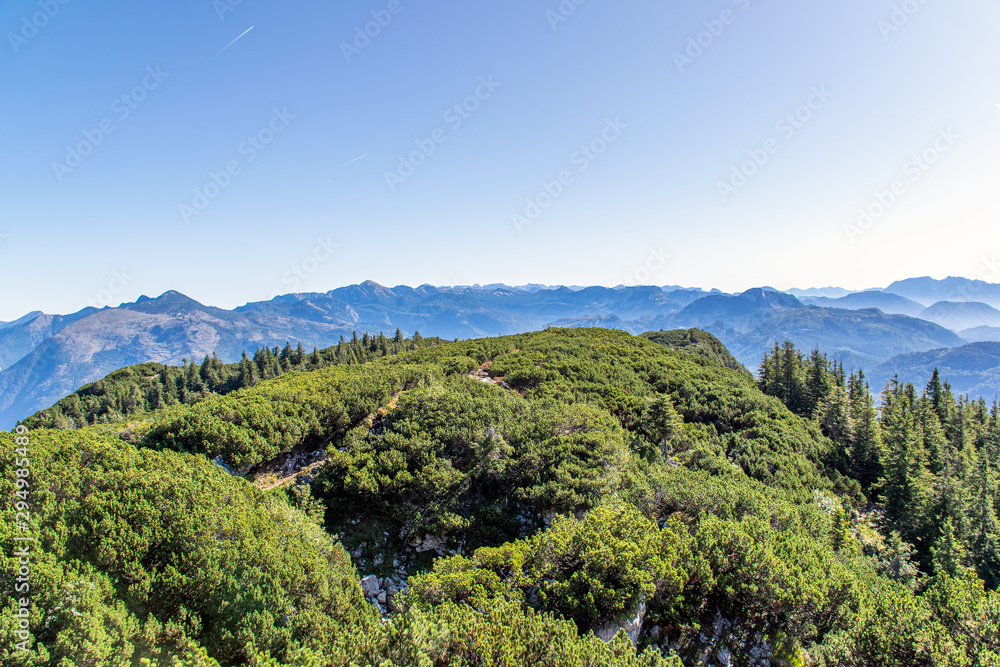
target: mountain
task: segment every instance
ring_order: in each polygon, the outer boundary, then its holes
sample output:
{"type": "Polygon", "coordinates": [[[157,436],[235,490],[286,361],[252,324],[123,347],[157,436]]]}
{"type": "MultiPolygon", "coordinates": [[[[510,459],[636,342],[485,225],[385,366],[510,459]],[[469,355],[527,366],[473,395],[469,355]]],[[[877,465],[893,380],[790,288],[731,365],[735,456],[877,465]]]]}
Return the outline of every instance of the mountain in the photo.
{"type": "Polygon", "coordinates": [[[242,314],[206,306],[176,292],[168,292],[156,299],[143,298],[131,304],[95,311],[63,326],[11,366],[0,372],[0,426],[8,427],[18,419],[121,367],[146,362],[178,364],[183,358],[200,359],[215,352],[224,360],[235,361],[245,349],[252,350],[259,346],[283,346],[287,340],[307,342],[311,345],[333,344],[346,328],[299,318],[254,312],[242,314]]]}
{"type": "Polygon", "coordinates": [[[902,353],[930,350],[947,346],[960,346],[967,342],[954,333],[936,324],[902,315],[887,315],[878,310],[846,310],[809,306],[775,313],[750,330],[742,332],[724,327],[707,329],[723,341],[739,361],[749,368],[756,368],[763,354],[786,339],[793,341],[799,348],[807,350],[817,347],[825,353],[842,357],[846,366],[869,368],[902,353]]]}
{"type": "Polygon", "coordinates": [[[18,420],[120,367],[149,362],[179,364],[184,358],[200,360],[215,351],[224,363],[239,360],[241,352],[299,342],[308,347],[326,347],[355,332],[392,333],[396,330],[451,339],[509,334],[541,329],[564,317],[618,325],[607,317],[648,318],[680,310],[658,287],[634,287],[617,290],[603,287],[542,289],[534,292],[508,287],[483,288],[385,287],[371,281],[322,293],[283,295],[269,301],[246,304],[231,311],[207,306],[172,290],[154,299],[144,297],[116,308],[92,309],[62,318],[38,314],[21,325],[0,328],[0,339],[9,332],[11,358],[22,355],[0,374],[0,428],[8,428],[18,420]]]}
{"type": "Polygon", "coordinates": [[[228,310],[207,306],[174,291],[113,308],[88,309],[69,316],[33,315],[0,328],[0,341],[6,340],[10,365],[0,372],[0,429],[120,367],[150,362],[178,365],[184,358],[198,360],[215,352],[223,362],[236,362],[244,351],[300,343],[308,349],[333,345],[356,332],[420,334],[445,339],[477,338],[541,330],[549,326],[614,328],[637,334],[648,331],[698,328],[712,333],[730,347],[739,362],[754,370],[764,352],[786,337],[807,350],[815,345],[869,368],[898,354],[965,344],[965,340],[931,323],[872,310],[849,310],[808,306],[791,295],[759,287],[736,295],[648,286],[620,288],[590,287],[529,289],[495,285],[484,287],[385,286],[369,281],[321,293],[290,294],[228,310]]]}
{"type": "Polygon", "coordinates": [[[897,376],[903,381],[922,386],[937,368],[943,380],[948,379],[956,393],[967,393],[974,397],[983,397],[990,401],[1000,395],[1000,342],[979,342],[963,346],[899,355],[866,371],[875,388],[880,387],[890,378],[897,376]]]}
{"type": "Polygon", "coordinates": [[[900,295],[929,306],[940,301],[973,301],[986,303],[996,308],[1000,308],[1000,284],[993,284],[978,280],[956,277],[951,277],[941,280],[925,277],[902,280],[892,283],[884,291],[900,295]]]}
{"type": "Polygon", "coordinates": [[[74,322],[97,311],[93,308],[88,308],[71,315],[49,315],[38,311],[34,311],[14,321],[5,323],[0,328],[0,371],[12,365],[25,356],[44,341],[74,322]]]}
{"type": "Polygon", "coordinates": [[[805,297],[799,299],[804,303],[817,306],[855,310],[874,308],[878,309],[887,314],[900,314],[918,318],[925,309],[925,305],[901,296],[886,292],[870,290],[870,291],[852,293],[838,298],[820,297],[805,297]]]}
{"type": "Polygon", "coordinates": [[[1000,327],[979,326],[959,332],[963,338],[971,342],[985,342],[987,341],[1000,342],[1000,327]]]}
{"type": "Polygon", "coordinates": [[[821,297],[834,299],[849,295],[852,291],[839,287],[828,287],[824,288],[811,288],[805,289],[793,288],[784,291],[801,299],[806,298],[810,298],[821,297]]]}
{"type": "Polygon", "coordinates": [[[694,326],[721,321],[731,322],[738,321],[744,323],[749,319],[756,321],[764,319],[779,311],[802,308],[803,304],[794,296],[762,288],[754,288],[737,295],[710,295],[697,300],[687,306],[677,314],[677,320],[694,326]]]}
{"type": "Polygon", "coordinates": [[[805,305],[794,296],[759,288],[736,295],[714,295],[700,299],[669,318],[670,327],[696,327],[704,329],[718,337],[725,344],[740,363],[751,369],[756,369],[763,355],[786,338],[805,350],[818,346],[824,352],[845,358],[845,363],[869,367],[901,353],[965,344],[965,340],[938,325],[903,315],[886,314],[876,309],[853,310],[805,305]]]}
{"type": "Polygon", "coordinates": [[[959,331],[982,326],[989,327],[1000,327],[1000,311],[987,304],[978,302],[955,302],[941,301],[925,309],[919,316],[922,319],[937,323],[954,331],[959,331]]]}

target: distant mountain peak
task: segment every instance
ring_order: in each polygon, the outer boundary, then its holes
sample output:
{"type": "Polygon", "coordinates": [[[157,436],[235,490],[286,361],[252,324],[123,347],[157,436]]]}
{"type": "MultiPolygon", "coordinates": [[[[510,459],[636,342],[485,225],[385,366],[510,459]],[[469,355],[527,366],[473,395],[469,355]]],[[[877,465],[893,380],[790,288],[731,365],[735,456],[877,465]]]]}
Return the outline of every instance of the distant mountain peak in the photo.
{"type": "Polygon", "coordinates": [[[121,305],[120,309],[151,313],[164,313],[171,310],[203,310],[208,307],[195,300],[175,290],[169,290],[152,299],[144,296],[131,303],[121,305]]]}

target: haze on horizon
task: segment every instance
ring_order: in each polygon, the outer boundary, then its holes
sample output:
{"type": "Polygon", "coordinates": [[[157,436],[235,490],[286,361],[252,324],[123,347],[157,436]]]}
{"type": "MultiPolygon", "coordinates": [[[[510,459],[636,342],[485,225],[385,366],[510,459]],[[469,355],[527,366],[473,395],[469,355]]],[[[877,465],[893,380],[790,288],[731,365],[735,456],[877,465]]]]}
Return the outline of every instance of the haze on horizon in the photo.
{"type": "Polygon", "coordinates": [[[733,292],[757,286],[873,288],[907,277],[954,275],[1000,282],[1000,193],[995,184],[1000,135],[999,7],[985,0],[950,3],[885,0],[779,6],[747,0],[676,6],[646,0],[630,3],[510,0],[475,3],[373,0],[346,7],[310,0],[286,6],[252,0],[186,0],[141,8],[116,0],[96,5],[57,0],[15,0],[0,7],[0,74],[4,128],[0,145],[0,279],[5,287],[0,320],[12,320],[34,309],[61,314],[177,290],[205,304],[228,308],[290,292],[321,292],[370,279],[384,285],[541,284],[585,285],[674,284],[733,292]]]}

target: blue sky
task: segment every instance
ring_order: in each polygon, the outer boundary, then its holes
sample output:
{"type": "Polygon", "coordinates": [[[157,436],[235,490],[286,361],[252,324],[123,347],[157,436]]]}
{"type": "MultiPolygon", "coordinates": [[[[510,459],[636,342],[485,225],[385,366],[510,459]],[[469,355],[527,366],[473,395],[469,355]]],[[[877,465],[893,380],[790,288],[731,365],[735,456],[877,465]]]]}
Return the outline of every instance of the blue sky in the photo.
{"type": "Polygon", "coordinates": [[[1000,251],[998,163],[1000,143],[1000,7],[988,0],[762,2],[749,0],[689,3],[532,0],[319,2],[251,0],[176,0],[170,3],[10,0],[0,5],[0,198],[1,321],[35,309],[63,313],[176,289],[209,304],[229,307],[293,291],[322,291],[371,278],[383,284],[678,284],[736,290],[758,285],[871,287],[918,275],[1000,278],[983,269],[1000,251]]]}

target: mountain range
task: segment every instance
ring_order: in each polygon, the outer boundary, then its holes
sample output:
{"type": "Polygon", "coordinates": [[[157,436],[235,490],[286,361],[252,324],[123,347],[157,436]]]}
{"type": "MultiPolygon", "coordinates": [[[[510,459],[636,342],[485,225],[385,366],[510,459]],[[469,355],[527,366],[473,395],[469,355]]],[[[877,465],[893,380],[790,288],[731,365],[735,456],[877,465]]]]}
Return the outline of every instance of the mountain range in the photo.
{"type": "Polygon", "coordinates": [[[938,363],[944,376],[955,375],[968,390],[992,397],[1000,388],[995,359],[974,346],[966,353],[950,352],[972,343],[1000,341],[1000,286],[953,277],[943,281],[921,278],[896,282],[890,288],[852,293],[837,287],[783,292],[765,286],[734,294],[678,286],[598,287],[509,286],[500,284],[466,287],[400,286],[389,288],[370,281],[321,293],[290,294],[228,310],[205,305],[175,291],[110,308],[87,308],[67,316],[35,312],[0,326],[0,428],[9,428],[22,418],[120,367],[146,362],[177,364],[216,353],[223,362],[237,361],[244,351],[300,343],[307,348],[328,346],[356,332],[395,332],[464,339],[537,331],[549,327],[604,327],[639,333],[659,330],[697,327],[718,336],[740,363],[753,370],[772,345],[789,338],[801,349],[816,348],[843,359],[846,365],[873,371],[872,377],[912,372],[925,377],[927,363],[938,363]],[[964,367],[970,358],[976,360],[976,370],[964,367]]]}

